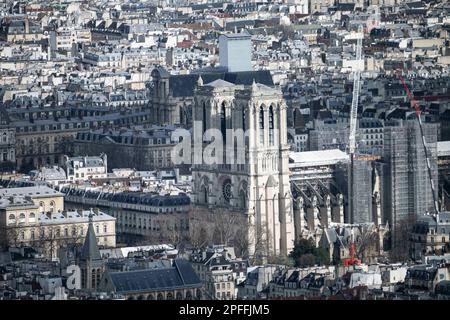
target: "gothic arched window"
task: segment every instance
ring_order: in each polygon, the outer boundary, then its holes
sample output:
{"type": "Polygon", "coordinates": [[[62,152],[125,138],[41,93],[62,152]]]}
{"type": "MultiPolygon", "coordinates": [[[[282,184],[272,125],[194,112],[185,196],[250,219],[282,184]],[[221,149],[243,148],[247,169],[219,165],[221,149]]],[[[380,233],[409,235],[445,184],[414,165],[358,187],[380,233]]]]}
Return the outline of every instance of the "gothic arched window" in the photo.
{"type": "Polygon", "coordinates": [[[223,141],[224,146],[226,143],[226,113],[225,102],[222,102],[220,115],[221,123],[221,129],[223,141]]]}
{"type": "Polygon", "coordinates": [[[274,119],[273,108],[274,107],[270,106],[269,111],[269,144],[272,145],[274,144],[274,119]]]}
{"type": "Polygon", "coordinates": [[[207,204],[208,202],[208,190],[206,186],[204,187],[203,188],[203,198],[202,196],[203,203],[207,204]]]}
{"type": "Polygon", "coordinates": [[[246,196],[245,191],[241,190],[240,195],[240,205],[242,209],[247,209],[246,196]]]}
{"type": "Polygon", "coordinates": [[[261,105],[259,112],[259,137],[260,143],[264,143],[264,111],[262,106],[261,105]]]}
{"type": "Polygon", "coordinates": [[[203,102],[202,113],[202,122],[203,134],[205,133],[207,124],[206,121],[206,116],[207,118],[206,113],[207,115],[206,110],[206,104],[207,103],[203,102]]]}

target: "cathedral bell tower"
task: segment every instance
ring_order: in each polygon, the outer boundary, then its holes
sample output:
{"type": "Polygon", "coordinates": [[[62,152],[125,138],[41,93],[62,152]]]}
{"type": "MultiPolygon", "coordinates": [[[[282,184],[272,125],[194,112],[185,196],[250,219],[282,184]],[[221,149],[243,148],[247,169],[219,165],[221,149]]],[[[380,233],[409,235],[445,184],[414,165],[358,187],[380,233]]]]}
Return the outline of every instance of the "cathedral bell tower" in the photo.
{"type": "Polygon", "coordinates": [[[229,212],[240,213],[246,223],[250,256],[257,256],[263,259],[271,255],[288,255],[294,245],[294,226],[288,167],[289,153],[289,146],[287,142],[286,105],[279,90],[255,82],[251,85],[237,85],[221,80],[216,80],[210,83],[199,86],[196,92],[194,110],[194,131],[200,127],[203,134],[202,163],[193,165],[194,191],[195,196],[194,203],[197,208],[206,208],[211,212],[218,212],[217,208],[222,208],[229,212]],[[223,154],[216,158],[222,157],[226,162],[215,164],[207,163],[210,149],[208,144],[211,140],[208,133],[211,129],[220,132],[225,145],[223,154]]]}

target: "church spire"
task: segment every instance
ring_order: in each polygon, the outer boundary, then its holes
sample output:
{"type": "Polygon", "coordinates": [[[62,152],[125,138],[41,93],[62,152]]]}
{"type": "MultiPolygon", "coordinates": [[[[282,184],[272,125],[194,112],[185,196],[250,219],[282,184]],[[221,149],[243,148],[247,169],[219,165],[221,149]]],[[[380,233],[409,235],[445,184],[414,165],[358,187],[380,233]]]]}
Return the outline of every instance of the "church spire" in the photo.
{"type": "Polygon", "coordinates": [[[197,85],[199,86],[203,86],[203,80],[200,74],[197,81],[197,85]]]}
{"type": "Polygon", "coordinates": [[[101,257],[99,249],[97,243],[97,241],[93,226],[93,216],[92,209],[89,214],[89,224],[88,229],[84,243],[82,249],[80,258],[82,261],[101,260],[101,257]]]}

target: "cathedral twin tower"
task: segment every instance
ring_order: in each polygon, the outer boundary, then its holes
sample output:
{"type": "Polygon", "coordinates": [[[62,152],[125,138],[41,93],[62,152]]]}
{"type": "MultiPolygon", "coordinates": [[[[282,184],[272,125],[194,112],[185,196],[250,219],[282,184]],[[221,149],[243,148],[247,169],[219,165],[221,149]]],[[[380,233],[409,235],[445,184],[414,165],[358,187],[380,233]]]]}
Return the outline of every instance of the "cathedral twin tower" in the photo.
{"type": "Polygon", "coordinates": [[[282,97],[281,92],[262,84],[238,85],[219,79],[204,85],[200,76],[196,90],[193,111],[193,120],[194,132],[200,129],[203,134],[201,152],[195,152],[195,157],[202,157],[200,162],[194,162],[192,169],[194,184],[195,204],[196,212],[205,211],[214,214],[232,214],[240,216],[239,227],[245,226],[249,256],[258,255],[262,257],[288,254],[293,248],[295,235],[289,177],[289,148],[287,137],[286,105],[282,97]],[[218,156],[211,146],[219,140],[223,146],[222,156],[218,156]],[[210,132],[221,132],[221,139],[212,138],[210,132]],[[209,157],[216,157],[212,165],[209,157]],[[236,133],[246,132],[244,136],[236,133]]]}

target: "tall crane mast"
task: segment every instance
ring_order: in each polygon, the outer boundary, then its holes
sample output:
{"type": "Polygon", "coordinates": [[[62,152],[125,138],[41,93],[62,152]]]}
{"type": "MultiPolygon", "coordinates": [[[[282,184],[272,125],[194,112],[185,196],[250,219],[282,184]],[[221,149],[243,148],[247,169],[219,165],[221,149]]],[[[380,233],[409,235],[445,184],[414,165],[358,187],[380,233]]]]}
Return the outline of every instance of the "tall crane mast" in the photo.
{"type": "MultiPolygon", "coordinates": [[[[350,155],[354,154],[356,150],[356,138],[357,118],[357,114],[359,102],[360,85],[361,71],[358,67],[354,71],[353,92],[351,108],[350,115],[350,126],[349,147],[349,151],[350,155]]],[[[359,24],[358,31],[358,35],[356,49],[356,61],[362,61],[362,37],[359,35],[363,34],[363,26],[359,24]]]]}
{"type": "Polygon", "coordinates": [[[416,117],[419,125],[422,143],[424,149],[424,153],[426,158],[427,169],[431,187],[434,206],[434,210],[435,210],[434,214],[437,215],[439,214],[439,208],[438,201],[436,196],[434,182],[432,177],[432,173],[430,160],[429,153],[426,142],[422,124],[421,115],[421,109],[419,105],[411,92],[408,87],[405,80],[399,71],[397,75],[401,82],[415,110],[416,117]]]}
{"type": "MultiPolygon", "coordinates": [[[[349,222],[353,222],[353,201],[353,197],[354,165],[354,158],[356,151],[356,140],[357,118],[357,114],[358,110],[360,89],[361,75],[361,70],[357,66],[353,72],[353,92],[351,108],[350,112],[349,145],[349,150],[350,160],[348,174],[348,198],[349,218],[349,222]]],[[[358,35],[356,49],[356,61],[362,61],[362,38],[364,37],[363,30],[363,26],[359,24],[358,31],[358,35]]]]}

